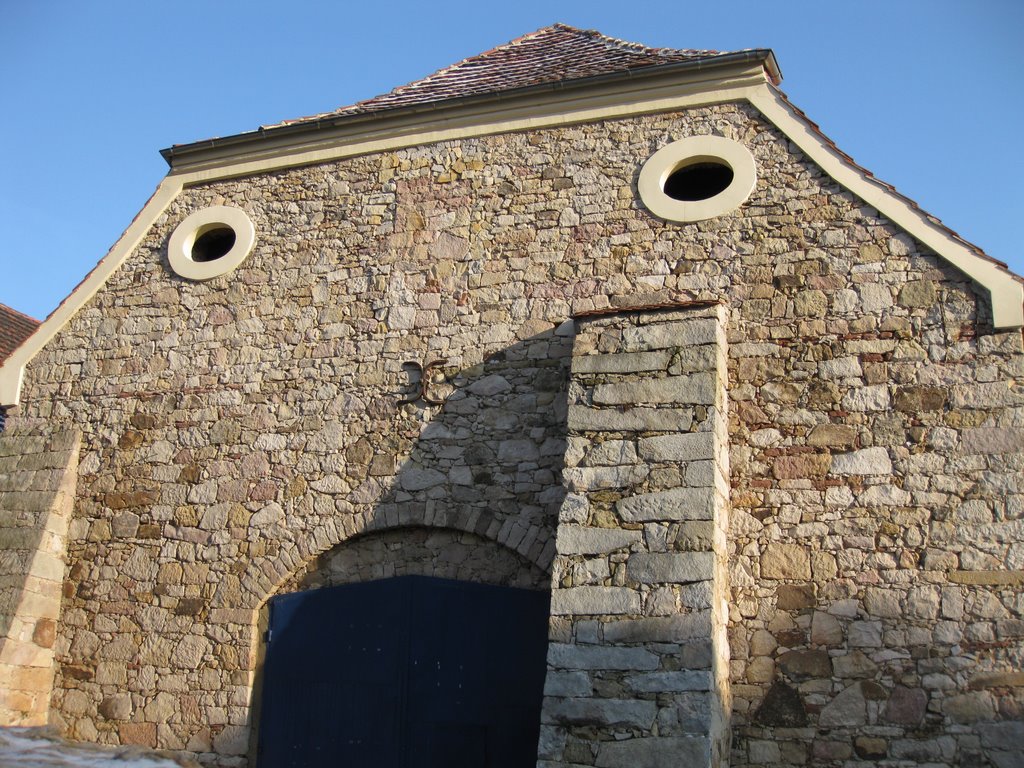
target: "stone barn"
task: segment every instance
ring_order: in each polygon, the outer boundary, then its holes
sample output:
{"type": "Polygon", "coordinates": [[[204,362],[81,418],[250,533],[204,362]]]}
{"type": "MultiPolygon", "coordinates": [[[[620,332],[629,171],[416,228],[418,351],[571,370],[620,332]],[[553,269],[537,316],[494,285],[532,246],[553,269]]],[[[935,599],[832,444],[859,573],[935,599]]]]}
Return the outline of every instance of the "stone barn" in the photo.
{"type": "Polygon", "coordinates": [[[778,88],[781,74],[771,50],[726,52],[653,48],[555,24],[378,97],[331,112],[163,151],[171,171],[110,253],[0,369],[0,398],[8,423],[0,442],[1,714],[7,724],[53,723],[74,740],[169,749],[211,766],[681,766],[1024,766],[1024,479],[1024,295],[1021,280],[844,155],[778,88]]]}

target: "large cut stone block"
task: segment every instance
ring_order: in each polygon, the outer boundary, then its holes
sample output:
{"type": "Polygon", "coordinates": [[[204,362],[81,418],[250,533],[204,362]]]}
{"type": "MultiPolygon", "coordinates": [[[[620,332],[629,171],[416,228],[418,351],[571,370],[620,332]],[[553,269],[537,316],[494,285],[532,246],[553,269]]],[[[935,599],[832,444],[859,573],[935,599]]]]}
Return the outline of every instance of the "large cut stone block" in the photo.
{"type": "Polygon", "coordinates": [[[597,768],[677,768],[710,764],[711,748],[709,739],[700,737],[649,737],[617,742],[603,742],[598,753],[596,764],[597,768]]]}
{"type": "Polygon", "coordinates": [[[636,614],[640,612],[641,604],[639,594],[632,589],[612,587],[575,587],[565,589],[553,590],[551,601],[551,614],[556,615],[595,615],[618,614],[636,614]]]}
{"type": "Polygon", "coordinates": [[[690,552],[686,553],[639,553],[631,555],[627,562],[627,576],[632,580],[647,584],[660,583],[683,583],[701,581],[709,581],[714,578],[715,558],[713,552],[690,552]]]}
{"type": "Polygon", "coordinates": [[[633,727],[649,729],[653,723],[657,713],[657,704],[653,701],[622,699],[570,698],[552,700],[544,707],[543,722],[577,726],[633,727]]]}
{"type": "Polygon", "coordinates": [[[665,435],[640,439],[639,444],[639,454],[642,459],[653,461],[694,461],[715,459],[713,434],[709,432],[696,432],[679,434],[665,435]]]}
{"type": "Polygon", "coordinates": [[[668,368],[672,353],[667,349],[657,351],[613,354],[600,354],[574,357],[572,363],[572,374],[604,374],[631,373],[649,371],[663,371],[668,368]]]}
{"type": "Polygon", "coordinates": [[[600,385],[594,389],[593,402],[600,405],[648,404],[673,403],[703,405],[715,404],[716,385],[715,377],[710,374],[701,373],[695,374],[600,385]]]}
{"type": "Polygon", "coordinates": [[[670,521],[689,520],[713,520],[715,495],[712,487],[690,488],[684,487],[662,492],[635,495],[621,499],[616,503],[616,510],[621,518],[627,522],[670,521]]]}
{"type": "Polygon", "coordinates": [[[561,525],[557,534],[557,551],[562,554],[603,554],[640,543],[642,539],[642,533],[638,531],[612,528],[599,528],[584,526],[561,525]]]}
{"type": "Polygon", "coordinates": [[[548,662],[550,667],[563,670],[654,670],[660,666],[660,656],[642,648],[628,647],[578,645],[574,644],[550,643],[548,651],[548,662]]]}

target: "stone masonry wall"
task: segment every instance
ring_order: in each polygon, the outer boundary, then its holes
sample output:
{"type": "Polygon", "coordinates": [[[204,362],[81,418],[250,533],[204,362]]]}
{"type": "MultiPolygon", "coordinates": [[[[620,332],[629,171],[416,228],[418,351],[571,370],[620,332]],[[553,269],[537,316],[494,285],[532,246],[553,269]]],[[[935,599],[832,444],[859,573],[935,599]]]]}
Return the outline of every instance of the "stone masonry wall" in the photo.
{"type": "Polygon", "coordinates": [[[80,440],[77,431],[49,432],[9,431],[0,435],[0,726],[46,725],[54,672],[53,648],[62,599],[68,527],[74,501],[80,440]]]}
{"type": "Polygon", "coordinates": [[[594,765],[615,768],[643,765],[719,766],[728,764],[729,716],[725,541],[728,497],[724,307],[699,305],[688,309],[635,312],[579,320],[569,390],[569,438],[564,476],[569,493],[562,507],[553,575],[551,639],[539,765],[594,765]]]}
{"type": "Polygon", "coordinates": [[[51,713],[74,738],[185,750],[211,765],[244,765],[260,605],[323,553],[366,532],[421,526],[471,533],[511,549],[544,570],[553,560],[560,507],[573,314],[676,300],[721,300],[728,308],[730,491],[729,632],[734,766],[891,760],[906,765],[995,764],[1021,724],[1021,552],[1024,361],[1020,332],[992,333],[988,306],[967,279],[823,174],[748,105],[725,106],[448,142],[197,186],[175,200],[123,266],[26,369],[23,401],[11,422],[81,428],[83,445],[51,713]],[[740,210],[706,221],[681,226],[652,218],[638,202],[634,181],[644,159],[673,139],[702,134],[724,135],[748,145],[757,162],[757,187],[740,210]],[[214,203],[243,207],[257,226],[256,250],[235,272],[202,284],[177,279],[166,266],[166,238],[186,214],[214,203]],[[445,360],[436,392],[450,395],[444,406],[398,404],[413,388],[407,363],[445,360]],[[129,707],[108,703],[127,692],[129,707]]]}

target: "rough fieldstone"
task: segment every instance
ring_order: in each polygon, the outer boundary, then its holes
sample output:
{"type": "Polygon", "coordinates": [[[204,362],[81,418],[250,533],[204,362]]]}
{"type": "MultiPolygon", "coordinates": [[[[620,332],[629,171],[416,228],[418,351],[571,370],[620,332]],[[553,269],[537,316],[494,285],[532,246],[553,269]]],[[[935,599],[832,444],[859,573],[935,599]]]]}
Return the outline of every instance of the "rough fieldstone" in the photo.
{"type": "Polygon", "coordinates": [[[882,716],[885,721],[902,725],[915,726],[921,723],[926,711],[928,700],[927,694],[923,689],[897,686],[891,692],[882,716]]]}
{"type": "Polygon", "coordinates": [[[805,580],[811,578],[810,559],[810,553],[803,547],[792,544],[770,543],[766,547],[761,559],[761,577],[769,579],[801,579],[805,580]]]}
{"type": "Polygon", "coordinates": [[[789,677],[795,680],[802,680],[816,678],[830,678],[832,674],[832,665],[828,655],[825,651],[811,650],[795,650],[784,653],[778,659],[781,670],[789,677]]]}
{"type": "Polygon", "coordinates": [[[867,721],[867,713],[866,702],[860,683],[855,683],[842,691],[821,710],[818,721],[819,727],[852,727],[864,725],[867,721]]]}
{"type": "Polygon", "coordinates": [[[781,610],[798,610],[813,607],[816,601],[814,584],[782,584],[777,587],[777,607],[781,610]]]}
{"type": "Polygon", "coordinates": [[[131,717],[133,708],[130,694],[126,693],[122,693],[105,697],[98,707],[99,714],[109,720],[128,721],[131,717]]]}
{"type": "Polygon", "coordinates": [[[773,684],[758,707],[753,716],[753,721],[761,725],[779,727],[803,727],[807,725],[808,721],[806,708],[800,695],[795,689],[783,682],[779,681],[773,684]]]}
{"type": "Polygon", "coordinates": [[[961,438],[964,451],[970,454],[1003,454],[1018,453],[1024,451],[1024,429],[1014,428],[974,428],[963,431],[961,438]]]}
{"type": "Polygon", "coordinates": [[[404,490],[411,491],[418,491],[442,485],[447,479],[446,475],[435,469],[410,464],[403,467],[399,474],[399,483],[404,490]]]}
{"type": "Polygon", "coordinates": [[[811,642],[818,645],[834,646],[839,645],[843,642],[843,633],[842,626],[836,618],[825,612],[815,611],[812,618],[811,629],[811,642]]]}
{"type": "Polygon", "coordinates": [[[897,390],[892,404],[896,410],[912,414],[916,414],[926,411],[941,411],[945,405],[947,397],[947,392],[944,388],[934,387],[914,386],[916,387],[903,387],[897,390]]]}
{"type": "Polygon", "coordinates": [[[918,308],[929,309],[935,305],[937,298],[936,284],[930,280],[917,280],[908,282],[900,290],[897,301],[901,306],[912,309],[918,308]]]}
{"type": "Polygon", "coordinates": [[[942,703],[942,712],[954,722],[961,723],[973,723],[979,721],[995,719],[996,711],[996,702],[992,694],[987,691],[974,691],[946,697],[942,703]]]}
{"type": "Polygon", "coordinates": [[[804,453],[793,456],[781,456],[774,461],[772,468],[772,475],[778,479],[822,478],[828,472],[830,464],[830,457],[826,454],[808,454],[804,453]]]}
{"type": "Polygon", "coordinates": [[[886,757],[888,749],[888,744],[886,740],[882,738],[865,736],[861,736],[856,739],[854,743],[854,748],[857,756],[865,760],[878,760],[886,757]]]}
{"type": "Polygon", "coordinates": [[[857,621],[850,624],[848,630],[848,644],[852,647],[882,647],[882,623],[875,621],[857,621]]]}
{"type": "Polygon", "coordinates": [[[472,394],[482,397],[491,397],[508,391],[513,387],[503,376],[496,374],[492,374],[475,381],[466,388],[472,394]]]}
{"type": "Polygon", "coordinates": [[[809,445],[818,446],[844,448],[854,447],[857,437],[857,430],[851,426],[836,424],[821,424],[814,427],[808,436],[807,441],[809,445]]]}
{"type": "Polygon", "coordinates": [[[870,616],[886,618],[895,618],[901,616],[903,612],[901,593],[889,589],[877,588],[870,588],[865,591],[864,608],[870,616]]]}
{"type": "Polygon", "coordinates": [[[874,447],[844,454],[839,454],[833,457],[831,471],[835,474],[860,475],[888,475],[892,473],[892,464],[886,449],[881,447],[874,447]]]}
{"type": "Polygon", "coordinates": [[[1024,721],[1017,720],[991,723],[980,723],[976,728],[981,737],[981,742],[983,747],[1002,750],[1019,750],[1024,741],[1024,721]]]}

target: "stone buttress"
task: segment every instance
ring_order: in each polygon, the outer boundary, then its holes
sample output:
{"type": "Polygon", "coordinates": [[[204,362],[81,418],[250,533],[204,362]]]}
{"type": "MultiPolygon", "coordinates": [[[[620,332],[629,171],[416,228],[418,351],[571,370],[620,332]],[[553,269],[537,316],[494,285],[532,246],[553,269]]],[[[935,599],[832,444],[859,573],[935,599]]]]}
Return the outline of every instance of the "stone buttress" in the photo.
{"type": "Polygon", "coordinates": [[[647,766],[719,766],[728,764],[729,712],[725,539],[729,496],[725,374],[725,308],[714,303],[694,302],[687,306],[630,311],[580,318],[573,353],[569,394],[568,443],[564,476],[568,494],[561,511],[552,579],[552,619],[539,765],[595,764],[603,768],[647,766]]]}

